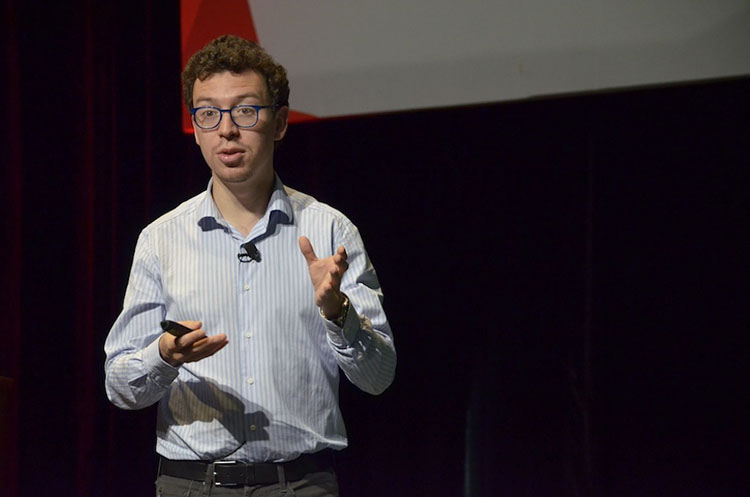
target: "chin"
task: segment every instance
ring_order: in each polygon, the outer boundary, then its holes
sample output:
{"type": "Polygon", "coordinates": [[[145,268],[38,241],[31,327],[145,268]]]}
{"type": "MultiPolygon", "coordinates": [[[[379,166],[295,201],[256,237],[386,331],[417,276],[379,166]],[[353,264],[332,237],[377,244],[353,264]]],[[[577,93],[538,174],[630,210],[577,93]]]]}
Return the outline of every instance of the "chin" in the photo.
{"type": "Polygon", "coordinates": [[[251,176],[252,176],[252,170],[245,165],[240,164],[235,166],[228,166],[223,164],[219,164],[211,168],[213,175],[223,181],[241,181],[251,176]]]}
{"type": "Polygon", "coordinates": [[[217,175],[217,178],[221,181],[226,184],[240,184],[246,182],[251,178],[252,174],[231,174],[227,175],[225,174],[223,175],[217,175]]]}

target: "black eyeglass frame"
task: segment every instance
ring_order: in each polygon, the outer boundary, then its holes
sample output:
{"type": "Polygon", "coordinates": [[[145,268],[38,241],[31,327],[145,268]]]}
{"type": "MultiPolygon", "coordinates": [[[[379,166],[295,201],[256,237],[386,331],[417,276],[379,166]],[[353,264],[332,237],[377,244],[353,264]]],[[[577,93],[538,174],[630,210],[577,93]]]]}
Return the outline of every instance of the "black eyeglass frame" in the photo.
{"type": "Polygon", "coordinates": [[[228,109],[224,109],[213,106],[203,106],[190,109],[190,114],[192,115],[193,121],[200,129],[207,130],[212,130],[219,127],[223,118],[224,113],[229,113],[230,118],[235,126],[242,129],[248,129],[257,125],[259,118],[259,111],[266,108],[271,108],[275,109],[279,107],[277,104],[267,105],[239,104],[228,109]],[[204,109],[212,109],[218,111],[220,116],[218,121],[214,126],[206,127],[200,125],[196,117],[196,113],[204,109]],[[234,110],[240,108],[251,108],[255,109],[255,122],[250,125],[241,125],[236,122],[233,113],[234,110]]]}

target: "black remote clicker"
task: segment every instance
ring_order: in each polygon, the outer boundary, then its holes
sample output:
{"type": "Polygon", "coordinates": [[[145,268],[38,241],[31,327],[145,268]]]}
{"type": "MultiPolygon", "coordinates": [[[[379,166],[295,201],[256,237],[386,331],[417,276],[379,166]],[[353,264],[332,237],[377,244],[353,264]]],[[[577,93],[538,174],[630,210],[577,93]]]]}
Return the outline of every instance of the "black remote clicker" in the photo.
{"type": "Polygon", "coordinates": [[[161,322],[161,326],[164,331],[178,337],[182,336],[192,331],[193,331],[185,326],[178,323],[174,321],[169,320],[165,320],[161,322]]]}

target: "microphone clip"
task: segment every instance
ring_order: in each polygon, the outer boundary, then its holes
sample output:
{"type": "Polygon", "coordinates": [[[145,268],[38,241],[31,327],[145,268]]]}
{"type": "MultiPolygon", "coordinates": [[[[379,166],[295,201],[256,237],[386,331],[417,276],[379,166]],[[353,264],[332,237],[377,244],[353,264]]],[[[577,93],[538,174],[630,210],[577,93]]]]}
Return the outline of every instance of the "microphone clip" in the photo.
{"type": "Polygon", "coordinates": [[[261,257],[260,253],[255,245],[251,242],[247,242],[241,245],[241,246],[244,251],[237,254],[239,261],[243,263],[249,263],[251,260],[257,262],[261,262],[261,257]]]}

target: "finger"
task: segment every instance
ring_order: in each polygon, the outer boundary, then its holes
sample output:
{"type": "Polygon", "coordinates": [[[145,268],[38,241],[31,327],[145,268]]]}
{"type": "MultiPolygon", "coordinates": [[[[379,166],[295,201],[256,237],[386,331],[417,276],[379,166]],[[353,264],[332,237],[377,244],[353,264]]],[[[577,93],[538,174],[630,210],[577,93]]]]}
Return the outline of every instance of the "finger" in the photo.
{"type": "Polygon", "coordinates": [[[213,346],[217,344],[224,344],[228,343],[227,335],[223,333],[218,333],[220,334],[205,337],[194,344],[194,348],[204,348],[213,346]]]}
{"type": "Polygon", "coordinates": [[[227,338],[225,334],[220,334],[214,336],[204,337],[179,351],[175,354],[181,362],[194,362],[202,358],[214,353],[228,343],[227,338]]]}
{"type": "Polygon", "coordinates": [[[344,260],[348,259],[348,256],[346,250],[344,246],[339,246],[337,249],[337,254],[342,256],[344,259],[344,260]]]}
{"type": "Polygon", "coordinates": [[[228,341],[226,335],[222,334],[204,338],[198,342],[191,348],[190,352],[185,354],[183,361],[186,362],[194,362],[213,355],[227,345],[228,341]]]}
{"type": "Polygon", "coordinates": [[[205,354],[204,357],[207,357],[214,354],[223,348],[228,344],[228,341],[224,335],[222,339],[218,339],[211,342],[206,345],[204,351],[205,354]]]}
{"type": "Polygon", "coordinates": [[[346,259],[344,258],[339,258],[338,260],[334,260],[335,263],[337,268],[341,271],[341,275],[342,274],[348,269],[349,265],[346,259]]]}
{"type": "MultiPolygon", "coordinates": [[[[178,323],[192,330],[196,330],[200,329],[202,325],[201,321],[186,320],[182,321],[178,321],[178,323]]],[[[175,337],[173,341],[175,349],[180,349],[186,345],[186,343],[191,343],[184,340],[180,340],[181,337],[175,337]]]]}
{"type": "Polygon", "coordinates": [[[336,271],[341,277],[349,269],[349,265],[346,259],[339,254],[333,256],[332,260],[335,266],[329,271],[336,271]]]}
{"type": "Polygon", "coordinates": [[[314,251],[311,243],[309,239],[305,236],[301,236],[298,241],[300,249],[308,264],[308,265],[312,263],[317,261],[318,259],[314,251]]]}
{"type": "Polygon", "coordinates": [[[178,350],[183,350],[186,348],[193,346],[202,339],[206,338],[205,330],[199,328],[195,330],[180,337],[175,338],[175,345],[178,350]]]}

